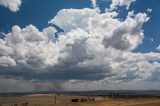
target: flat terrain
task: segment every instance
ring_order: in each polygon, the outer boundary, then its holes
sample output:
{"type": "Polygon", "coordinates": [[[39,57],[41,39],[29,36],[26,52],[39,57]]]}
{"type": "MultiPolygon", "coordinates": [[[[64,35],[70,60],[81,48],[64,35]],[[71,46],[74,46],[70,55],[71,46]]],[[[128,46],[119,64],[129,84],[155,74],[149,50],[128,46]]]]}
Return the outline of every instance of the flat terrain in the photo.
{"type": "Polygon", "coordinates": [[[141,98],[113,98],[105,96],[80,96],[60,94],[54,95],[56,94],[31,94],[33,95],[17,96],[6,96],[0,97],[0,106],[160,106],[160,98],[155,97],[141,98]],[[77,99],[79,100],[84,99],[88,99],[89,98],[94,98],[94,100],[90,101],[89,100],[85,101],[72,102],[73,99],[77,99]]]}

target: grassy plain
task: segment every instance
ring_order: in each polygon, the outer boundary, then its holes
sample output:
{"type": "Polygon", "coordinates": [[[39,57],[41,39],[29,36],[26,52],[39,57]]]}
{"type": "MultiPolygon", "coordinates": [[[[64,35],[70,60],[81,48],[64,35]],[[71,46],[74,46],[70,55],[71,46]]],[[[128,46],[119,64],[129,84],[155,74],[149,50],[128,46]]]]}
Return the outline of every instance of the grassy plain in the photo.
{"type": "Polygon", "coordinates": [[[88,96],[77,96],[73,95],[57,94],[59,95],[51,94],[31,94],[33,95],[17,96],[8,96],[0,97],[0,106],[160,106],[160,98],[153,97],[143,98],[113,98],[105,96],[92,96],[94,97],[94,101],[78,102],[71,102],[71,100],[77,98],[75,99],[88,98],[88,96]]]}

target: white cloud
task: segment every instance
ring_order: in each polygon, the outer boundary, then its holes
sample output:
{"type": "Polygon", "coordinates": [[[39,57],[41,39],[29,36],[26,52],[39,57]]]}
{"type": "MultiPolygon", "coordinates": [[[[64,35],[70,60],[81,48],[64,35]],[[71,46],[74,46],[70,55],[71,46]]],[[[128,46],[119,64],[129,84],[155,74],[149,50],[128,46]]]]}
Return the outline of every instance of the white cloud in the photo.
{"type": "Polygon", "coordinates": [[[128,10],[131,4],[132,3],[136,1],[137,0],[111,0],[112,2],[111,6],[110,4],[110,9],[113,10],[117,8],[117,6],[126,6],[126,7],[128,10]]]}
{"type": "Polygon", "coordinates": [[[97,0],[91,0],[93,7],[96,8],[97,4],[97,0]]]}
{"type": "Polygon", "coordinates": [[[97,0],[91,0],[92,4],[93,7],[96,12],[100,12],[99,6],[97,4],[97,0]]]}
{"type": "Polygon", "coordinates": [[[0,5],[5,6],[5,7],[10,9],[10,10],[14,12],[18,11],[20,6],[21,6],[22,1],[20,0],[0,0],[0,5]]]}
{"type": "Polygon", "coordinates": [[[12,56],[16,61],[16,63],[25,65],[30,67],[31,66],[32,68],[32,64],[37,65],[37,68],[41,68],[41,66],[44,67],[40,64],[51,65],[54,63],[56,58],[57,58],[58,54],[56,54],[59,48],[55,47],[55,43],[51,43],[50,40],[51,37],[54,40],[56,29],[52,27],[49,27],[43,30],[43,32],[41,32],[35,27],[31,25],[30,25],[25,28],[22,29],[18,26],[13,26],[12,31],[12,32],[7,34],[5,39],[3,40],[1,40],[0,45],[2,51],[0,54],[3,55],[12,56]]]}
{"type": "Polygon", "coordinates": [[[91,19],[90,21],[91,17],[98,16],[98,13],[97,12],[92,10],[93,9],[91,9],[86,8],[82,10],[76,9],[64,9],[58,12],[56,16],[50,21],[48,22],[54,24],[55,24],[64,30],[64,31],[69,32],[71,30],[73,30],[77,28],[84,28],[82,29],[89,30],[87,29],[88,27],[88,26],[92,20],[91,19]],[[64,21],[64,16],[67,19],[65,20],[64,21]]]}
{"type": "Polygon", "coordinates": [[[0,58],[0,66],[16,66],[16,62],[12,59],[10,57],[2,56],[0,58]]]}
{"type": "Polygon", "coordinates": [[[152,12],[152,9],[147,9],[147,12],[152,12]]]}
{"type": "Polygon", "coordinates": [[[142,43],[143,39],[143,31],[141,28],[144,22],[148,21],[148,19],[149,19],[145,13],[140,13],[136,15],[135,14],[135,18],[131,18],[129,15],[128,18],[123,22],[122,22],[114,18],[112,18],[118,14],[115,12],[109,12],[101,14],[98,13],[90,9],[86,9],[80,10],[72,9],[68,10],[64,9],[65,10],[60,11],[56,17],[50,21],[50,23],[55,24],[61,28],[65,31],[74,30],[72,29],[80,28],[88,32],[89,33],[91,33],[91,36],[96,36],[101,38],[102,40],[104,37],[104,45],[107,46],[112,46],[118,49],[128,50],[132,50],[142,43]],[[64,16],[68,16],[69,17],[66,17],[68,21],[64,20],[64,16]]]}
{"type": "Polygon", "coordinates": [[[156,49],[159,51],[160,51],[160,44],[156,49]]]}
{"type": "Polygon", "coordinates": [[[143,30],[141,29],[142,25],[144,22],[148,21],[147,15],[144,13],[145,14],[140,13],[136,15],[135,18],[131,18],[129,15],[128,17],[125,21],[118,24],[112,33],[111,37],[106,36],[104,39],[104,43],[105,47],[111,46],[117,49],[124,50],[130,50],[128,51],[135,49],[138,45],[142,43],[144,37],[143,36],[143,30]]]}

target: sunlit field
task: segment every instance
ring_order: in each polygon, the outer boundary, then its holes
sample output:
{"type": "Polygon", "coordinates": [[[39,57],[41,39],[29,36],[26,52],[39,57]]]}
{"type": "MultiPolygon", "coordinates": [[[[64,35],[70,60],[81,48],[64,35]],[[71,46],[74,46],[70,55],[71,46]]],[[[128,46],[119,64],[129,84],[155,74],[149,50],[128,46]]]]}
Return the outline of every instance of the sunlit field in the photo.
{"type": "Polygon", "coordinates": [[[30,95],[22,96],[17,96],[1,97],[0,100],[0,106],[160,106],[160,98],[156,97],[138,98],[115,98],[104,96],[80,96],[60,94],[34,94],[30,95]],[[89,98],[94,98],[93,100],[89,100],[89,98]],[[83,101],[83,99],[85,100],[86,98],[86,101],[83,101]],[[78,101],[73,101],[73,100],[77,100],[78,101]]]}

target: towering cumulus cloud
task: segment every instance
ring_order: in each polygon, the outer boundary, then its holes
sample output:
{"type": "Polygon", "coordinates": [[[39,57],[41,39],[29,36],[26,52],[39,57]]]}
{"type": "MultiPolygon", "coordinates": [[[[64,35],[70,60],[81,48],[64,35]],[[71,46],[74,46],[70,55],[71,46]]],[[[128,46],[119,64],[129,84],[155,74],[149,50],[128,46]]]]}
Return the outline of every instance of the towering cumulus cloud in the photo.
{"type": "Polygon", "coordinates": [[[0,0],[0,5],[4,6],[8,8],[12,11],[14,12],[18,11],[21,4],[22,3],[21,0],[0,0]]]}
{"type": "MultiPolygon", "coordinates": [[[[127,18],[123,21],[117,18],[118,12],[114,11],[108,11],[104,13],[99,13],[93,9],[85,8],[83,9],[64,9],[60,10],[57,14],[49,23],[57,26],[63,30],[63,32],[58,32],[55,28],[51,26],[40,31],[33,25],[26,26],[26,28],[21,28],[18,26],[13,26],[11,33],[5,34],[5,38],[0,39],[0,75],[1,79],[0,84],[1,84],[0,89],[4,89],[4,86],[9,83],[14,82],[14,84],[26,84],[26,90],[34,90],[41,85],[45,86],[45,88],[37,90],[41,90],[48,89],[50,90],[55,87],[58,88],[72,89],[76,87],[78,88],[84,86],[91,89],[106,89],[110,87],[114,88],[121,89],[120,85],[128,86],[128,81],[131,88],[137,84],[137,89],[145,87],[140,85],[150,83],[149,88],[153,87],[151,82],[153,81],[157,82],[160,81],[159,77],[160,73],[160,65],[157,61],[160,57],[160,53],[133,53],[132,51],[139,45],[143,42],[144,35],[142,27],[143,23],[147,22],[149,18],[146,13],[142,13],[134,14],[133,12],[129,12],[127,18]],[[115,83],[119,83],[119,85],[114,86],[115,83]],[[138,83],[135,82],[142,82],[138,83]]],[[[128,0],[126,4],[127,6],[131,3],[128,0]]],[[[121,2],[117,4],[121,6],[121,2]]],[[[17,85],[22,89],[21,85],[17,85]]],[[[157,88],[157,83],[154,83],[157,88]]]]}

